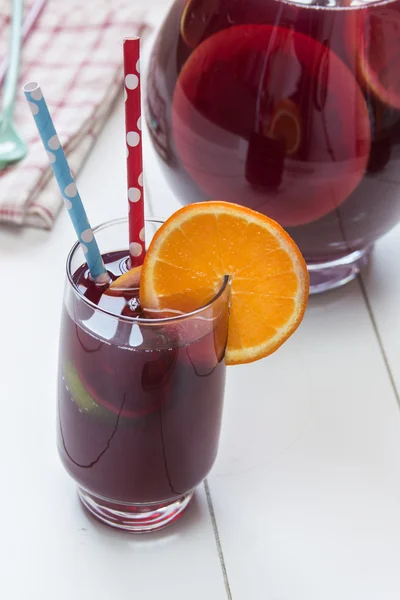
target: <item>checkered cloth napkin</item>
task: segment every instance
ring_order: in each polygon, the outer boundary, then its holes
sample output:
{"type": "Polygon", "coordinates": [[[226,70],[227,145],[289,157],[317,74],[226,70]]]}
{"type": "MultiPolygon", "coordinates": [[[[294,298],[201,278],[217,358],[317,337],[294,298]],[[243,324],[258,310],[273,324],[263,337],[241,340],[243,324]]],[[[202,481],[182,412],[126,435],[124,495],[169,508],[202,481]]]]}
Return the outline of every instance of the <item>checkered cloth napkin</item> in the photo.
{"type": "MultiPolygon", "coordinates": [[[[92,146],[122,86],[123,75],[122,60],[122,37],[138,35],[143,39],[149,28],[145,24],[143,11],[134,0],[48,0],[43,10],[23,45],[19,87],[15,112],[16,126],[28,144],[29,150],[24,160],[0,172],[0,221],[21,225],[50,229],[62,205],[62,199],[54,179],[32,117],[21,89],[23,83],[34,80],[40,83],[72,171],[77,174],[92,146]]],[[[0,62],[8,50],[8,36],[10,24],[11,0],[0,0],[0,62]]],[[[26,15],[37,0],[27,0],[24,5],[26,15]]]]}

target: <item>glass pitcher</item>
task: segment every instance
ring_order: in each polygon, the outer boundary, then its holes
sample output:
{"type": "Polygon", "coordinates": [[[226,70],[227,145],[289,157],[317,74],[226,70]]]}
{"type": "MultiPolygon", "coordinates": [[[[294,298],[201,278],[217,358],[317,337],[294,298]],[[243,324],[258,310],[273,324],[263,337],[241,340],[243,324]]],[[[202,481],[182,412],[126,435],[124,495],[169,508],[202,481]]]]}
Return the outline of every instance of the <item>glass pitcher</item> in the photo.
{"type": "Polygon", "coordinates": [[[216,199],[235,202],[257,210],[275,219],[289,232],[301,249],[309,267],[312,292],[318,292],[342,285],[353,278],[367,261],[374,242],[400,220],[400,0],[390,2],[359,0],[299,0],[292,2],[277,0],[176,0],[163,25],[153,48],[148,80],[146,111],[151,136],[172,187],[183,203],[216,199]]]}

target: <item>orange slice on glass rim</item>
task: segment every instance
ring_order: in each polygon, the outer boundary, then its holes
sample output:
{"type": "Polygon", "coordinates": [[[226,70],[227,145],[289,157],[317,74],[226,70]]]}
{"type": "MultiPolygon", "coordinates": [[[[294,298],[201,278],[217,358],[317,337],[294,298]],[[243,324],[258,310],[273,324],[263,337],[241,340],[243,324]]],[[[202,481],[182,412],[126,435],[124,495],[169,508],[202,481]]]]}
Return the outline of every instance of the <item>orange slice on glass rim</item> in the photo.
{"type": "Polygon", "coordinates": [[[360,40],[359,70],[364,82],[381,101],[395,108],[400,109],[400,63],[399,59],[400,47],[400,14],[391,8],[381,7],[366,13],[363,23],[363,28],[360,40]]]}
{"type": "Polygon", "coordinates": [[[299,148],[301,140],[301,122],[299,109],[294,102],[289,99],[284,99],[277,103],[268,127],[264,127],[264,132],[267,136],[277,140],[281,140],[285,143],[286,153],[290,155],[294,154],[299,148]]]}
{"type": "Polygon", "coordinates": [[[211,201],[188,205],[174,213],[157,231],[146,254],[142,269],[140,284],[140,299],[143,310],[155,316],[168,316],[193,311],[209,303],[220,289],[225,275],[229,275],[231,288],[228,338],[225,359],[228,365],[252,362],[272,353],[296,330],[304,315],[309,291],[309,280],[305,262],[297,246],[286,232],[273,220],[251,209],[227,202],[211,201]]]}

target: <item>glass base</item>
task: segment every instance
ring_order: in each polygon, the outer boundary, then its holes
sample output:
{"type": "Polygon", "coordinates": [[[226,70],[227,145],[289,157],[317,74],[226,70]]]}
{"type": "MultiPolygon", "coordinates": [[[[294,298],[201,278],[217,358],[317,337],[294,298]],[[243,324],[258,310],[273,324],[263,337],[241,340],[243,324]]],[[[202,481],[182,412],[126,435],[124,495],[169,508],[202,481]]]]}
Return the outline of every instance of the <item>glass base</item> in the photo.
{"type": "Polygon", "coordinates": [[[363,267],[367,266],[372,248],[372,245],[367,248],[357,251],[333,261],[317,263],[307,263],[308,270],[310,278],[310,294],[316,294],[342,286],[354,279],[363,267]]]}
{"type": "Polygon", "coordinates": [[[138,533],[153,532],[163,528],[173,523],[182,515],[189,503],[193,495],[193,491],[189,492],[181,497],[172,501],[164,503],[139,504],[117,503],[95,495],[82,488],[78,487],[78,493],[80,500],[93,516],[104,523],[112,527],[127,531],[138,533]]]}

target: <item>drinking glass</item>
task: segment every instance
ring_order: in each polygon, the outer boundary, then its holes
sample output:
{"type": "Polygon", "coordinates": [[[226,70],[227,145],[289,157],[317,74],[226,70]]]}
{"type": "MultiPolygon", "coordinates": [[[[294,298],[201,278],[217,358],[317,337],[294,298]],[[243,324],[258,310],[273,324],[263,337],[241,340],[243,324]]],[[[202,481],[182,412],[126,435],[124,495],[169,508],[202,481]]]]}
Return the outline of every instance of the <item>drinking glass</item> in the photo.
{"type": "Polygon", "coordinates": [[[175,0],[154,45],[149,69],[146,110],[151,136],[170,183],[183,203],[213,199],[232,201],[260,211],[278,221],[295,240],[307,261],[311,280],[311,292],[318,292],[342,285],[353,278],[367,261],[374,242],[400,221],[400,70],[398,57],[400,49],[400,1],[346,0],[175,0]]]}
{"type": "MultiPolygon", "coordinates": [[[[58,449],[63,465],[78,485],[78,494],[85,507],[96,517],[111,526],[135,532],[156,530],[176,520],[188,505],[195,488],[207,475],[215,460],[219,440],[225,381],[224,355],[227,337],[229,281],[221,282],[221,289],[209,304],[191,313],[167,318],[138,318],[118,313],[114,297],[111,304],[95,303],[83,293],[74,276],[84,263],[84,256],[78,242],[69,253],[66,266],[66,281],[60,343],[58,406],[58,449]]],[[[93,230],[107,265],[113,257],[120,257],[120,272],[127,271],[127,252],[121,253],[129,233],[126,218],[104,224],[93,230]]],[[[161,222],[154,220],[146,220],[146,240],[150,240],[161,222]]]]}

